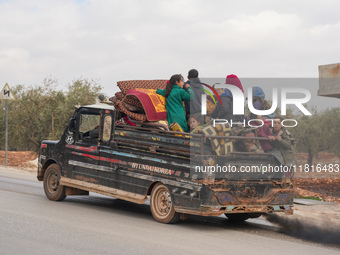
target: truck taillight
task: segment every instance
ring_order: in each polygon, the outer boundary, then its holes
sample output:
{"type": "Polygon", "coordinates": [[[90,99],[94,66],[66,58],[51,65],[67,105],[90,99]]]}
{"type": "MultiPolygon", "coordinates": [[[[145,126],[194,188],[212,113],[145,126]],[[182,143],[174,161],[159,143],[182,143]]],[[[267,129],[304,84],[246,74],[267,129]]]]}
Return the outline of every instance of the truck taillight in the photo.
{"type": "Polygon", "coordinates": [[[41,144],[41,148],[47,148],[47,144],[41,144]]]}

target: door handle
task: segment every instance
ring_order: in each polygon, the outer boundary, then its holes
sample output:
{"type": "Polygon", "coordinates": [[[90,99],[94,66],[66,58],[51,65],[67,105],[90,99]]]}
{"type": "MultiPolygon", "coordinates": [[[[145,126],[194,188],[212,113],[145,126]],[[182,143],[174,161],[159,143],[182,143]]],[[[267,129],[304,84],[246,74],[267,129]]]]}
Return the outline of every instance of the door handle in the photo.
{"type": "Polygon", "coordinates": [[[111,167],[114,171],[118,170],[119,166],[116,164],[112,164],[111,162],[111,167]]]}

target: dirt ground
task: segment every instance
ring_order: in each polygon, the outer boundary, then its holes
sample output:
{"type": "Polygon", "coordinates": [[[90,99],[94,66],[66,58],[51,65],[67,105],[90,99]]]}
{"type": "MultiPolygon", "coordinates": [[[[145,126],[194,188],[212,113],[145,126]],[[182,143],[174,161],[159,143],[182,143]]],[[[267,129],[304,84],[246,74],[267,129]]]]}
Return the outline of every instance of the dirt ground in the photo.
{"type": "Polygon", "coordinates": [[[299,198],[300,197],[312,197],[329,202],[334,202],[340,204],[340,171],[337,165],[340,167],[340,159],[333,154],[329,153],[319,153],[318,158],[315,157],[313,160],[313,167],[308,167],[308,169],[304,166],[307,162],[308,155],[303,153],[298,153],[296,154],[298,161],[298,163],[294,177],[295,196],[299,198]]]}
{"type": "MultiPolygon", "coordinates": [[[[8,156],[7,160],[8,166],[18,167],[26,169],[37,169],[37,160],[38,156],[36,153],[27,151],[8,151],[8,156]]],[[[5,165],[5,151],[0,151],[0,165],[5,165]]]]}
{"type": "MultiPolygon", "coordinates": [[[[323,167],[332,164],[339,164],[339,158],[329,153],[320,153],[318,158],[313,159],[315,168],[313,173],[310,168],[309,172],[304,171],[304,166],[307,162],[307,155],[302,153],[297,153],[298,165],[303,167],[297,167],[294,177],[295,197],[302,198],[311,197],[329,202],[334,202],[340,204],[340,172],[322,171],[316,171],[316,167],[318,164],[323,167]]],[[[18,167],[24,170],[32,172],[37,171],[37,156],[34,152],[20,151],[8,151],[8,166],[18,167]]],[[[5,165],[5,152],[0,150],[0,165],[5,165]]]]}

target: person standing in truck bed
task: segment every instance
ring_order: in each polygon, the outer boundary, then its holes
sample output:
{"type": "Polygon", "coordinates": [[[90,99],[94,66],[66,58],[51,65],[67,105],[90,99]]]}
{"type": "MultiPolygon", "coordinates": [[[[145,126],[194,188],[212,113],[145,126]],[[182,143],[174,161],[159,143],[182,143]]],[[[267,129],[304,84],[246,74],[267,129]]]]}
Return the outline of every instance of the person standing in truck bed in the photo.
{"type": "MultiPolygon", "coordinates": [[[[224,91],[219,90],[220,96],[222,103],[222,104],[218,101],[217,100],[217,105],[215,109],[212,113],[211,116],[212,118],[225,119],[229,121],[232,120],[235,122],[239,122],[244,120],[246,118],[242,115],[234,115],[233,112],[233,96],[230,90],[229,89],[225,89],[224,91]]],[[[244,94],[244,90],[241,82],[237,76],[233,74],[231,74],[226,77],[226,81],[225,84],[230,85],[232,85],[238,87],[244,94]]]]}
{"type": "Polygon", "coordinates": [[[183,76],[179,74],[174,74],[167,83],[165,90],[161,89],[157,89],[156,93],[161,95],[166,98],[166,102],[167,118],[169,126],[174,122],[178,123],[184,132],[188,132],[188,128],[186,119],[185,110],[183,104],[183,100],[194,100],[194,95],[188,83],[186,86],[187,91],[184,90],[184,83],[183,76]]]}
{"type": "Polygon", "coordinates": [[[185,87],[187,83],[188,84],[189,84],[192,90],[194,95],[194,99],[189,101],[190,100],[184,100],[185,106],[185,108],[187,116],[198,113],[201,113],[201,98],[203,93],[204,95],[203,86],[199,78],[198,79],[199,74],[197,70],[195,69],[191,69],[188,73],[188,81],[185,82],[185,87]]]}

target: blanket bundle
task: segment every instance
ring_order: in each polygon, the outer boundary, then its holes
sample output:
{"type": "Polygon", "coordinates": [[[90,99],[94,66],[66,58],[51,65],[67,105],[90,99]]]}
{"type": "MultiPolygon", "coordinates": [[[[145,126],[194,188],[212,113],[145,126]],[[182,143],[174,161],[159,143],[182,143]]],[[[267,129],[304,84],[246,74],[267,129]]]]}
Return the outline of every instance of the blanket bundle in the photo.
{"type": "Polygon", "coordinates": [[[115,96],[108,99],[113,102],[116,109],[124,113],[132,119],[143,122],[148,121],[155,121],[162,120],[167,118],[166,114],[165,101],[165,97],[156,94],[156,89],[165,89],[166,85],[166,80],[132,80],[128,81],[123,81],[117,82],[117,86],[119,87],[121,91],[116,93],[115,96]]]}
{"type": "Polygon", "coordinates": [[[194,130],[193,133],[200,134],[202,134],[210,136],[223,136],[226,138],[215,138],[213,137],[209,138],[213,150],[215,151],[216,155],[226,155],[233,151],[233,144],[230,138],[229,137],[231,134],[231,128],[229,124],[216,124],[215,126],[211,125],[213,123],[209,123],[207,124],[199,127],[194,130]]]}

